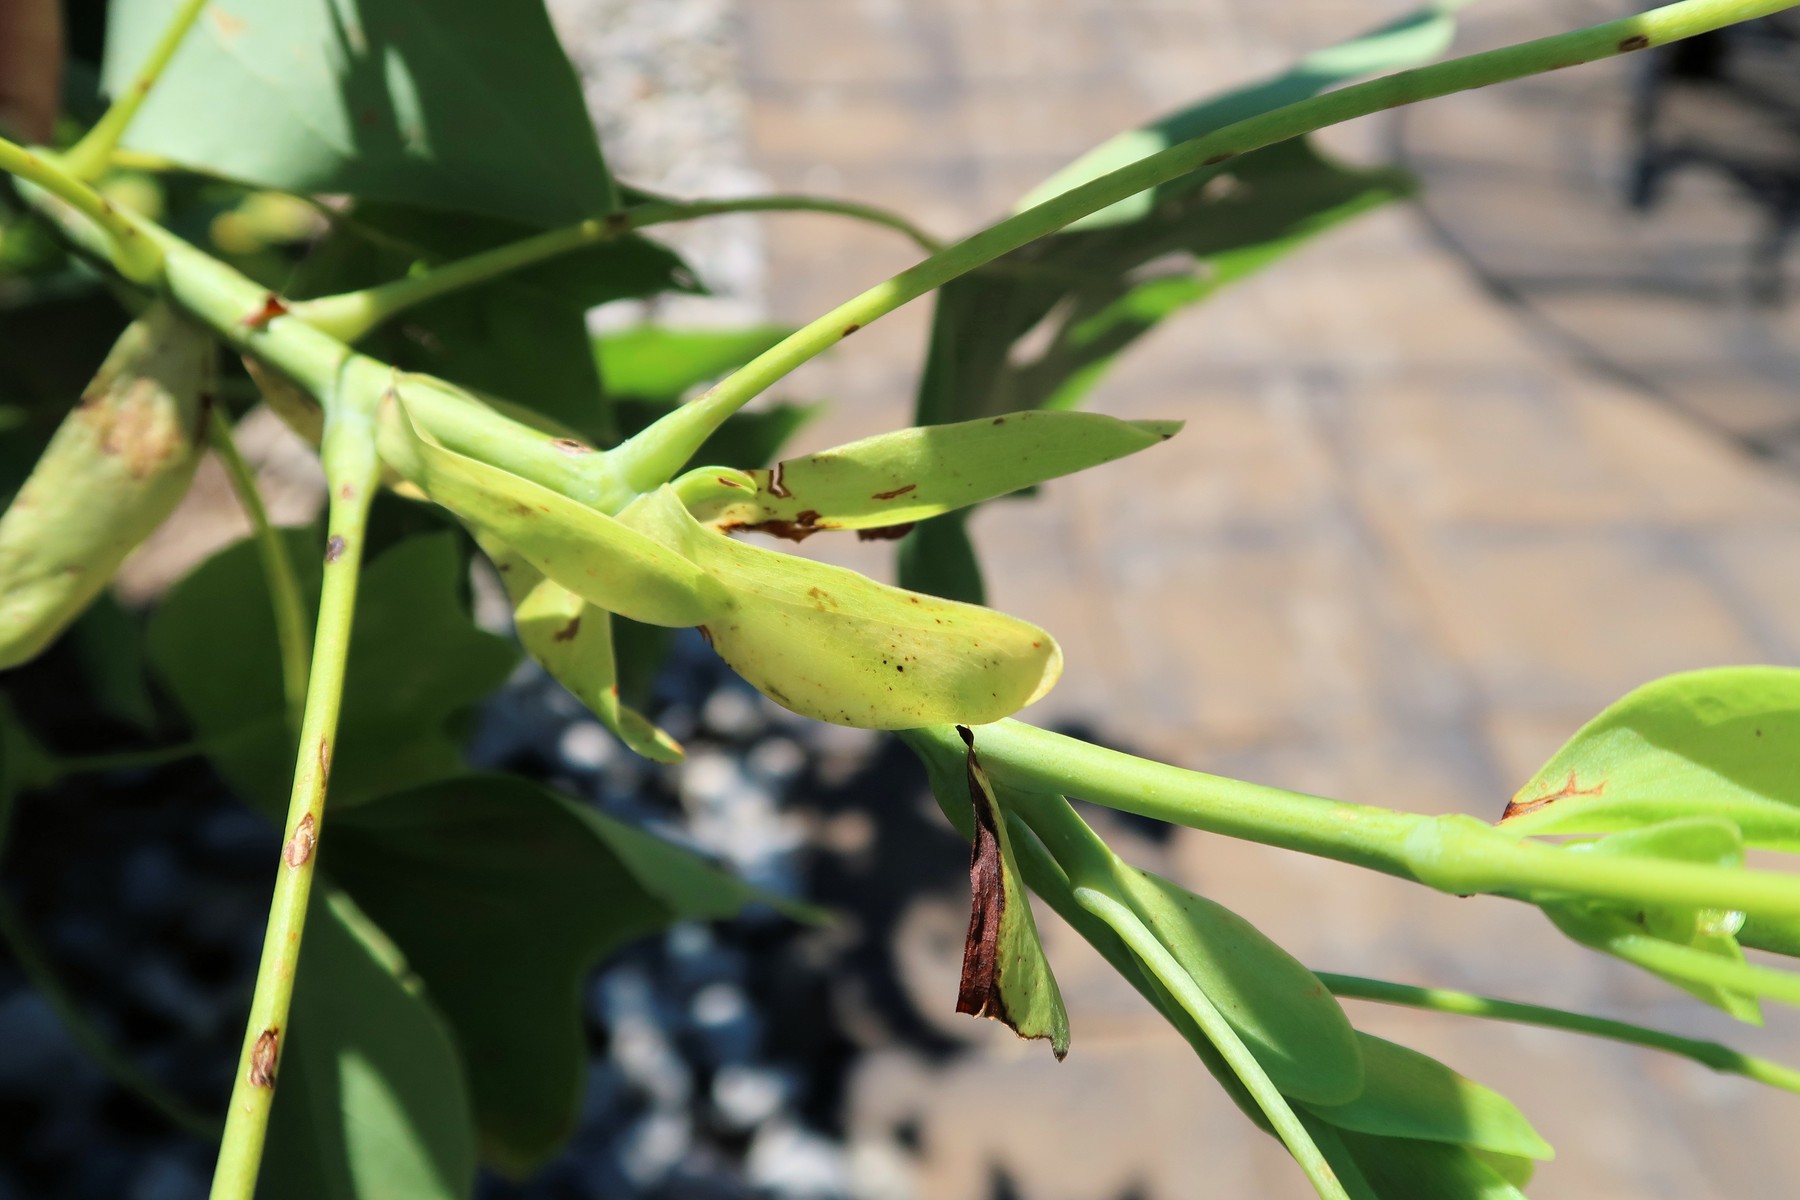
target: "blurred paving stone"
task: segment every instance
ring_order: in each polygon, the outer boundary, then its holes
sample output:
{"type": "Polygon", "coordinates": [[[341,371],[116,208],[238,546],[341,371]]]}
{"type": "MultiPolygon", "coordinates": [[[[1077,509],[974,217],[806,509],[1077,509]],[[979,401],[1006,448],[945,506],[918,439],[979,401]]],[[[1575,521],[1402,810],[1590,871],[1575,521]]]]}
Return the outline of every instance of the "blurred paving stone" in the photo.
{"type": "MultiPolygon", "coordinates": [[[[1047,486],[1031,503],[989,505],[974,521],[995,604],[1050,626],[1069,659],[1063,685],[1029,714],[1187,765],[1353,799],[1487,816],[1580,723],[1631,686],[1672,669],[1740,661],[1800,662],[1800,489],[1780,461],[1754,462],[1729,437],[1800,429],[1800,311],[1758,315],[1731,299],[1750,222],[1729,189],[1683,178],[1650,219],[1624,216],[1617,199],[1625,67],[1614,64],[1446,101],[1329,136],[1334,152],[1366,162],[1396,141],[1426,179],[1426,209],[1399,207],[1361,219],[1144,339],[1099,389],[1092,407],[1118,415],[1186,418],[1183,437],[1126,464],[1047,486]]],[[[816,187],[909,210],[940,234],[977,228],[1045,174],[1119,129],[1280,65],[1409,6],[1068,0],[783,0],[743,6],[753,164],[778,187],[816,187]]],[[[939,1066],[878,1048],[851,1079],[851,1138],[877,1156],[917,1143],[909,1194],[943,1200],[1011,1193],[1031,1200],[1311,1195],[1275,1143],[1250,1131],[1175,1035],[1054,918],[1042,921],[1075,1027],[1069,1062],[949,1011],[960,948],[959,897],[949,893],[902,922],[900,953],[918,1006],[977,1054],[939,1066]]],[[[1498,900],[1443,897],[1342,866],[1185,833],[1133,857],[1239,908],[1316,967],[1494,991],[1695,1030],[1779,1058],[1800,1059],[1800,1024],[1774,1009],[1767,1031],[1736,1029],[1653,979],[1569,945],[1538,914],[1498,900]]],[[[1800,1147],[1776,1133],[1785,1100],[1683,1063],[1552,1034],[1354,1005],[1360,1024],[1426,1049],[1513,1095],[1559,1149],[1532,1196],[1736,1200],[1791,1193],[1800,1147]]],[[[787,394],[832,397],[837,408],[802,438],[807,450],[905,421],[925,335],[926,308],[914,304],[794,377],[787,394]]],[[[805,319],[907,264],[912,251],[883,231],[799,221],[767,225],[770,305],[779,319],[805,319]]],[[[1541,3],[1472,11],[1458,49],[1493,46],[1615,11],[1541,3]]],[[[886,549],[814,540],[806,549],[885,575],[886,549]]]]}

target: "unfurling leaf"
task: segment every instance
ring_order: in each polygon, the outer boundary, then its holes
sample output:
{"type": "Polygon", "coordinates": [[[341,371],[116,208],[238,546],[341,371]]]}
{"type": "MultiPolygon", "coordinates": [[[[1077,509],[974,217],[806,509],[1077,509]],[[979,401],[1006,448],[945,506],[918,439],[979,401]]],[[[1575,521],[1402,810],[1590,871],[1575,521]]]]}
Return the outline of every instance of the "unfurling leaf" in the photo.
{"type": "Polygon", "coordinates": [[[1429,1056],[1358,1031],[1364,1077],[1362,1091],[1343,1103],[1329,1104],[1302,1101],[1310,1112],[1339,1128],[1368,1134],[1452,1144],[1508,1156],[1539,1160],[1553,1158],[1553,1151],[1515,1106],[1503,1096],[1463,1076],[1429,1056]]]}
{"type": "MultiPolygon", "coordinates": [[[[1762,1024],[1761,1008],[1755,995],[1723,987],[1706,977],[1705,971],[1674,971],[1639,961],[1632,948],[1642,939],[1656,939],[1735,964],[1745,960],[1736,936],[1744,914],[1717,909],[1640,905],[1628,906],[1592,901],[1542,901],[1541,909],[1562,932],[1578,942],[1631,961],[1735,1017],[1752,1024],[1762,1024]]],[[[1701,816],[1662,822],[1567,846],[1567,853],[1642,857],[1726,867],[1743,867],[1744,847],[1738,828],[1726,819],[1701,816]]]]}
{"type": "Polygon", "coordinates": [[[593,712],[598,719],[636,753],[659,762],[678,762],[684,757],[682,747],[665,732],[621,702],[613,643],[612,614],[595,606],[540,573],[513,550],[492,537],[477,534],[477,540],[493,562],[515,607],[515,630],[527,653],[593,712]]]}
{"type": "Polygon", "coordinates": [[[1005,815],[978,759],[973,735],[965,726],[958,729],[967,745],[966,774],[974,820],[970,863],[971,909],[956,1007],[957,1012],[1001,1021],[1025,1039],[1049,1039],[1056,1059],[1065,1058],[1070,1042],[1069,1024],[1060,991],[1045,956],[1030,905],[1013,853],[1005,815]]]}
{"type": "Polygon", "coordinates": [[[1046,694],[1061,673],[1061,652],[1045,631],[1003,613],[890,588],[848,570],[733,541],[697,523],[667,486],[640,499],[621,515],[621,521],[709,574],[728,595],[721,610],[705,618],[704,631],[727,664],[771,699],[804,716],[855,727],[891,729],[937,724],[983,724],[1005,717],[1046,694]]]}
{"type": "Polygon", "coordinates": [[[1634,690],[1581,728],[1512,799],[1502,820],[1507,828],[1523,833],[1604,833],[1689,816],[1714,816],[1735,823],[1747,845],[1800,852],[1800,685],[1800,670],[1763,666],[1710,669],[1671,675],[1634,690]]]}
{"type": "Polygon", "coordinates": [[[392,424],[400,436],[383,440],[383,454],[390,464],[429,497],[478,530],[508,544],[535,569],[591,603],[641,622],[675,627],[699,625],[723,610],[728,597],[703,568],[619,521],[538,484],[434,443],[415,426],[396,395],[389,393],[400,418],[392,424]]]}
{"type": "Polygon", "coordinates": [[[1356,1035],[1337,1000],[1310,971],[1241,916],[1150,872],[1136,871],[1129,883],[1129,903],[1231,1026],[1282,1093],[1301,1101],[1329,1104],[1350,1100],[1363,1088],[1363,1066],[1356,1035]]]}
{"type": "Polygon", "coordinates": [[[215,353],[212,336],[158,302],[126,329],[0,520],[0,668],[15,666],[38,655],[91,603],[130,552],[171,513],[190,485],[203,444],[209,403],[202,390],[215,353]]]}
{"type": "Polygon", "coordinates": [[[1180,429],[1180,422],[1125,421],[1097,414],[1022,412],[949,425],[916,427],[880,435],[750,472],[756,490],[728,489],[694,511],[698,520],[722,529],[746,527],[800,540],[814,531],[902,526],[1121,458],[1164,441],[1180,429]]]}

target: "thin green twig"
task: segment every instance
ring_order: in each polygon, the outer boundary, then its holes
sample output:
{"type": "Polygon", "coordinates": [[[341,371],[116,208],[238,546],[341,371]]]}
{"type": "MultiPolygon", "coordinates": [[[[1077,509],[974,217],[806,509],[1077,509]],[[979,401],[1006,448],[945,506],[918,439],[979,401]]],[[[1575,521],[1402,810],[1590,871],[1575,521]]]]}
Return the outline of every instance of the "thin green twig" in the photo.
{"type": "Polygon", "coordinates": [[[1192,1017],[1249,1092],[1318,1193],[1324,1200],[1349,1200],[1342,1184],[1289,1104],[1246,1045],[1202,989],[1146,927],[1131,907],[1093,887],[1075,886],[1075,901],[1109,926],[1192,1017]]]}
{"type": "Polygon", "coordinates": [[[178,1127],[208,1141],[219,1138],[222,1123],[199,1112],[146,1073],[108,1040],[81,1010],[7,898],[0,895],[0,938],[8,946],[27,978],[55,1012],[74,1041],[102,1067],[109,1077],[178,1127]]]}
{"type": "Polygon", "coordinates": [[[1383,980],[1329,973],[1315,974],[1337,996],[1445,1013],[1559,1029],[1656,1050],[1684,1057],[1722,1073],[1738,1075],[1780,1089],[1800,1094],[1800,1071],[1765,1059],[1743,1054],[1720,1043],[1683,1037],[1618,1020],[1447,989],[1414,986],[1383,980]]]}
{"type": "Polygon", "coordinates": [[[230,422],[220,405],[213,405],[211,415],[211,442],[227,473],[235,493],[251,524],[274,615],[281,658],[286,708],[291,730],[299,732],[306,696],[310,654],[305,603],[287,545],[270,520],[256,484],[254,473],[239,451],[230,422]]]}
{"type": "Polygon", "coordinates": [[[289,310],[309,324],[353,344],[382,323],[419,304],[651,226],[727,214],[765,212],[814,212],[847,216],[901,232],[932,254],[943,246],[904,217],[871,205],[827,198],[793,195],[770,195],[703,201],[655,200],[516,241],[369,288],[297,302],[289,310]]]}
{"type": "Polygon", "coordinates": [[[130,282],[147,285],[156,282],[161,274],[163,250],[124,213],[88,185],[70,173],[47,152],[35,151],[0,137],[0,169],[39,189],[46,198],[58,202],[91,221],[104,235],[103,254],[116,270],[130,282]]]}
{"type": "Polygon", "coordinates": [[[323,819],[329,773],[337,731],[370,503],[378,478],[373,412],[353,407],[341,398],[329,405],[321,455],[330,489],[324,579],[292,792],[262,955],[211,1193],[212,1200],[250,1200],[255,1192],[282,1053],[288,1034],[288,1018],[323,819]]]}
{"type": "Polygon", "coordinates": [[[127,128],[209,0],[184,0],[161,34],[137,74],[123,92],[114,97],[108,109],[78,143],[62,156],[67,170],[77,178],[90,181],[99,178],[110,166],[114,151],[127,128]]]}

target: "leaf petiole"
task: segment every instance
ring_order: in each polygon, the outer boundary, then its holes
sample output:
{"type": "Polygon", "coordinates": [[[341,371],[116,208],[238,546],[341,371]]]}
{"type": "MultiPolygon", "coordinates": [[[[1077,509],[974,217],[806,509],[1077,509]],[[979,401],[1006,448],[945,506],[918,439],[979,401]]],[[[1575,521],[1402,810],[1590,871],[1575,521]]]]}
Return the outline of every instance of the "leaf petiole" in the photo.
{"type": "Polygon", "coordinates": [[[119,141],[206,4],[208,0],[185,0],[160,35],[149,56],[124,91],[113,99],[107,110],[79,142],[62,156],[63,164],[72,176],[85,181],[97,180],[110,166],[119,141]]]}

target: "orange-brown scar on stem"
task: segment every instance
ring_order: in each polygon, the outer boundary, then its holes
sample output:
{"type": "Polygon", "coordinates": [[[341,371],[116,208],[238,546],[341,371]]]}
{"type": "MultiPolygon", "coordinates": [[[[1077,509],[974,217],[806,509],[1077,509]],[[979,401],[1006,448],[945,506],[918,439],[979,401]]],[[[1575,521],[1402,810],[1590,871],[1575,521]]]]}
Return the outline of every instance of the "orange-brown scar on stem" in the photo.
{"type": "Polygon", "coordinates": [[[315,817],[307,812],[296,826],[284,850],[283,857],[288,866],[296,869],[302,867],[311,859],[317,842],[315,817]]]}
{"type": "Polygon", "coordinates": [[[1620,52],[1629,52],[1643,49],[1649,46],[1651,40],[1645,35],[1637,34],[1626,37],[1617,44],[1620,52]]]}
{"type": "Polygon", "coordinates": [[[272,292],[267,292],[259,308],[241,319],[241,324],[252,329],[261,329],[267,326],[275,317],[286,314],[289,310],[279,296],[272,292]]]}
{"type": "Polygon", "coordinates": [[[271,1026],[260,1033],[251,1051],[248,1078],[251,1086],[269,1088],[274,1087],[279,1050],[279,1031],[271,1026]]]}
{"type": "Polygon", "coordinates": [[[332,758],[332,749],[328,740],[321,738],[319,743],[317,755],[320,777],[320,784],[322,789],[329,776],[332,758]]]}
{"type": "Polygon", "coordinates": [[[1605,779],[1591,788],[1578,788],[1576,772],[1571,770],[1562,788],[1554,793],[1523,800],[1516,796],[1509,803],[1501,818],[1501,822],[1538,809],[1557,801],[1576,796],[1602,795],[1606,785],[1605,779]]]}

